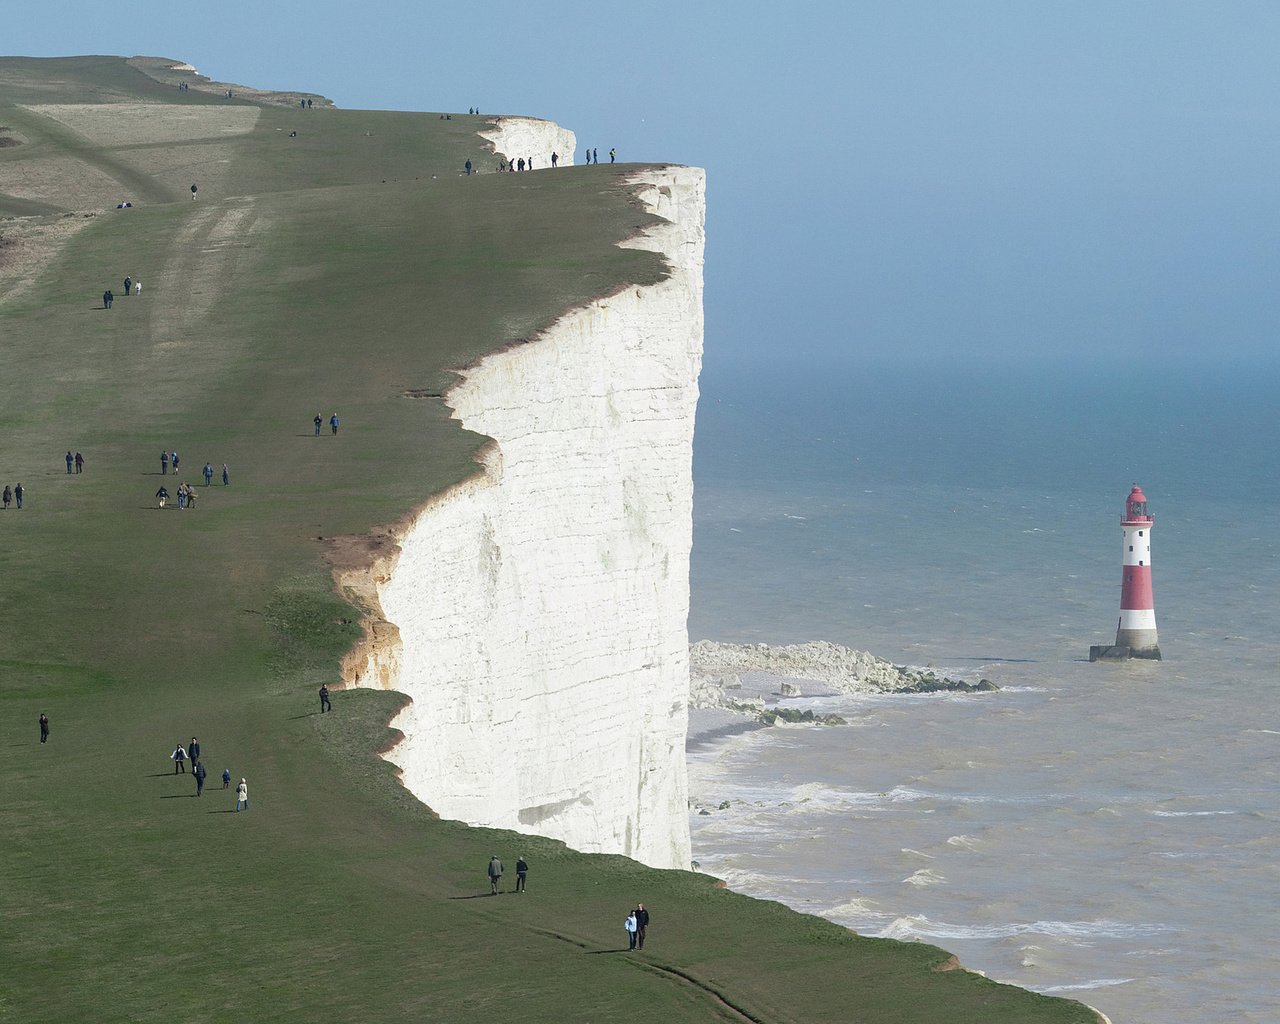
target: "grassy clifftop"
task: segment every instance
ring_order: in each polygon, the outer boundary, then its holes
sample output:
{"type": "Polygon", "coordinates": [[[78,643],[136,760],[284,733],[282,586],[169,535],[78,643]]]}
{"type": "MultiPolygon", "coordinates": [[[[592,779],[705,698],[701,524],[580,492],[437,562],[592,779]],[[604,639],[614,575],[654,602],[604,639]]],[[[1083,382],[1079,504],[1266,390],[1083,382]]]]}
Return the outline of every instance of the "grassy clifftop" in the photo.
{"type": "Polygon", "coordinates": [[[622,858],[583,856],[550,841],[441,822],[407,794],[378,756],[397,695],[367,691],[335,693],[335,714],[319,716],[315,692],[357,636],[359,612],[333,593],[328,543],[398,521],[426,496],[467,476],[482,438],[460,430],[437,397],[455,368],[534,333],[586,298],[663,273],[654,254],[614,246],[645,220],[624,182],[626,166],[461,177],[462,163],[483,156],[482,117],[285,108],[178,89],[117,58],[0,59],[0,246],[0,484],[24,484],[25,509],[0,511],[0,802],[6,833],[0,849],[0,1021],[319,1021],[656,1020],[1056,1022],[1093,1020],[1086,1008],[945,970],[946,953],[929,946],[860,939],[828,923],[718,889],[702,875],[652,871],[622,858]],[[530,893],[479,899],[490,853],[531,859],[530,893]],[[618,952],[626,909],[640,899],[654,911],[650,948],[638,957],[618,952]],[[167,754],[198,735],[211,778],[201,799],[167,754]],[[195,510],[156,509],[155,490],[199,483],[195,510]],[[251,811],[239,815],[217,777],[249,778],[251,811]],[[313,436],[311,417],[339,412],[339,436],[313,436]],[[181,474],[161,477],[160,450],[180,452],[181,474]],[[84,453],[84,474],[65,473],[65,451],[84,453]],[[124,275],[143,281],[142,296],[120,296],[124,275]],[[38,743],[39,713],[52,719],[50,743],[38,743]],[[199,471],[207,460],[219,474],[207,489],[199,471]]]}

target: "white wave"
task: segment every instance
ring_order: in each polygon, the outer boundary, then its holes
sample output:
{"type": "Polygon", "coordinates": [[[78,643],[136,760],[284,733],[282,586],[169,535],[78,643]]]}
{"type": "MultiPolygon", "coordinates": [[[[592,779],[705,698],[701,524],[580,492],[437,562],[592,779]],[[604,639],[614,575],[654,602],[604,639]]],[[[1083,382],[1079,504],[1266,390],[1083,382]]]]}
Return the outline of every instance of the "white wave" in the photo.
{"type": "Polygon", "coordinates": [[[915,872],[903,881],[904,884],[920,887],[927,887],[946,883],[946,877],[940,873],[930,869],[922,869],[915,872]]]}
{"type": "Polygon", "coordinates": [[[914,856],[930,860],[937,860],[936,856],[917,850],[910,848],[902,848],[900,852],[912,856],[914,856]]]}
{"type": "Polygon", "coordinates": [[[807,521],[807,517],[789,514],[783,514],[784,518],[792,520],[803,521],[807,521]]]}
{"type": "Polygon", "coordinates": [[[981,845],[981,841],[977,838],[965,835],[950,836],[946,841],[947,845],[960,849],[973,851],[981,845]]]}
{"type": "Polygon", "coordinates": [[[900,939],[1000,939],[1032,934],[1071,939],[1128,938],[1164,933],[1174,930],[1168,926],[1156,924],[1124,923],[1105,919],[1090,921],[1043,921],[989,925],[958,925],[931,921],[923,915],[910,915],[897,918],[880,933],[880,937],[900,939]]]}
{"type": "Polygon", "coordinates": [[[1044,994],[1052,994],[1116,986],[1130,983],[1137,979],[1129,978],[1119,978],[1117,979],[1098,979],[1086,982],[1043,987],[1036,990],[1044,994]]]}
{"type": "Polygon", "coordinates": [[[1235,810],[1180,811],[1161,811],[1157,810],[1150,813],[1154,816],[1169,818],[1183,818],[1206,817],[1237,815],[1242,812],[1235,810]]]}

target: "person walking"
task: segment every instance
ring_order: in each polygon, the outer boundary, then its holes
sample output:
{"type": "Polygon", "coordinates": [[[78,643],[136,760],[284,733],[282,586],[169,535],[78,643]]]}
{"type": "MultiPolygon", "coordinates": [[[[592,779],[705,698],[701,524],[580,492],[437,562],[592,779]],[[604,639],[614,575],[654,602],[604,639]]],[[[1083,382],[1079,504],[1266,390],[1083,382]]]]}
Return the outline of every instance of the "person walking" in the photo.
{"type": "Polygon", "coordinates": [[[0,495],[0,500],[3,504],[3,509],[7,511],[12,499],[12,492],[10,487],[6,484],[3,489],[3,491],[0,495]]]}
{"type": "Polygon", "coordinates": [[[528,869],[528,865],[522,853],[517,861],[516,866],[517,881],[516,882],[516,892],[526,892],[526,880],[528,869]]]}
{"type": "Polygon", "coordinates": [[[19,481],[14,488],[14,497],[17,509],[20,510],[23,508],[25,491],[22,484],[19,481]]]}
{"type": "Polygon", "coordinates": [[[472,163],[470,159],[467,159],[465,163],[465,168],[466,176],[470,176],[472,169],[472,163]]]}
{"type": "Polygon", "coordinates": [[[198,760],[194,762],[193,771],[197,787],[197,797],[202,796],[203,785],[207,776],[207,772],[205,767],[202,762],[198,760]]]}
{"type": "Polygon", "coordinates": [[[487,870],[491,885],[491,895],[499,894],[499,882],[504,870],[503,864],[495,853],[491,858],[487,870]]]}
{"type": "Polygon", "coordinates": [[[231,775],[229,768],[224,768],[224,772],[222,774],[222,780],[223,786],[221,787],[225,790],[230,787],[231,775]]]}
{"type": "Polygon", "coordinates": [[[643,949],[644,945],[646,930],[650,917],[648,912],[644,907],[642,903],[638,903],[636,910],[634,912],[636,920],[636,944],[639,949],[643,949]]]}
{"type": "Polygon", "coordinates": [[[132,288],[132,281],[130,276],[125,276],[123,284],[124,285],[123,294],[126,297],[130,295],[132,288]]]}
{"type": "Polygon", "coordinates": [[[334,412],[329,419],[329,424],[331,428],[331,432],[334,436],[338,433],[340,421],[336,412],[334,412]]]}
{"type": "Polygon", "coordinates": [[[321,707],[321,714],[332,710],[328,687],[323,683],[319,690],[319,695],[321,707]]]}
{"type": "Polygon", "coordinates": [[[210,486],[214,471],[211,463],[206,462],[203,471],[206,487],[210,486]]]}
{"type": "Polygon", "coordinates": [[[162,485],[161,486],[156,493],[159,503],[159,508],[164,509],[169,496],[167,488],[162,485]]]}
{"type": "Polygon", "coordinates": [[[109,289],[103,292],[103,305],[104,309],[108,309],[112,308],[113,299],[114,297],[112,292],[109,289]]]}
{"type": "Polygon", "coordinates": [[[167,475],[169,466],[169,454],[167,450],[162,451],[161,459],[162,469],[162,475],[167,475]]]}
{"type": "Polygon", "coordinates": [[[197,737],[193,736],[187,750],[188,756],[193,763],[200,758],[201,750],[197,737]]]}
{"type": "Polygon", "coordinates": [[[83,469],[84,459],[81,453],[77,451],[74,456],[75,470],[76,474],[81,474],[83,469]]]}
{"type": "Polygon", "coordinates": [[[134,285],[134,296],[140,296],[142,289],[142,285],[140,280],[135,280],[134,285]]]}
{"type": "Polygon", "coordinates": [[[170,460],[173,472],[176,476],[179,469],[179,456],[176,450],[170,452],[170,460]]]}
{"type": "Polygon", "coordinates": [[[593,157],[593,162],[598,166],[598,149],[593,149],[592,153],[593,157]]]}
{"type": "Polygon", "coordinates": [[[239,812],[242,808],[247,812],[248,806],[247,783],[243,777],[239,783],[236,790],[236,812],[239,812]]]}
{"type": "Polygon", "coordinates": [[[40,735],[40,741],[42,744],[47,742],[49,735],[49,719],[46,713],[41,713],[39,717],[40,735]]]}
{"type": "Polygon", "coordinates": [[[175,764],[174,774],[185,773],[186,752],[180,742],[176,746],[174,752],[170,755],[175,764]]]}
{"type": "Polygon", "coordinates": [[[633,952],[636,948],[636,936],[637,924],[635,912],[631,911],[624,923],[624,927],[627,933],[628,939],[628,949],[633,952]]]}
{"type": "Polygon", "coordinates": [[[317,412],[314,418],[314,426],[315,436],[320,436],[323,421],[320,413],[317,412]]]}
{"type": "Polygon", "coordinates": [[[73,453],[69,450],[65,454],[66,470],[67,475],[71,475],[73,473],[74,459],[73,453]]]}
{"type": "Polygon", "coordinates": [[[185,483],[179,483],[177,491],[178,508],[181,510],[186,508],[187,494],[185,483]]]}
{"type": "Polygon", "coordinates": [[[227,464],[222,464],[222,481],[224,486],[229,485],[229,472],[227,464]]]}
{"type": "Polygon", "coordinates": [[[611,147],[609,152],[610,162],[612,165],[615,161],[616,155],[616,150],[611,147]]]}
{"type": "Polygon", "coordinates": [[[553,151],[551,155],[551,164],[553,168],[556,168],[558,164],[558,152],[553,151]]]}

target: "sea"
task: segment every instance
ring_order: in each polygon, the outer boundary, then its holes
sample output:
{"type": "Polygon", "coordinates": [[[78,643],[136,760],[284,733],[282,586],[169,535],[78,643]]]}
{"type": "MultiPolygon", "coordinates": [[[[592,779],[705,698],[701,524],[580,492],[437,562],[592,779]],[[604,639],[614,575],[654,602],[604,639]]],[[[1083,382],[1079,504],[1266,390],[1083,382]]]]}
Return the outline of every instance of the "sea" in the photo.
{"type": "Polygon", "coordinates": [[[690,745],[692,856],[736,890],[821,915],[865,935],[936,944],[996,980],[1085,1001],[1121,1024],[1280,1021],[1275,943],[1280,871],[1280,363],[1081,366],[1063,363],[860,365],[853,358],[811,362],[794,357],[705,367],[695,443],[695,519],[691,582],[690,638],[775,645],[823,639],[954,677],[997,682],[998,693],[794,698],[788,705],[843,715],[847,726],[780,726],[690,745]],[[1088,663],[1088,646],[1114,642],[1121,580],[1121,512],[1132,484],[1142,486],[1153,514],[1152,569],[1162,662],[1088,663]]]}

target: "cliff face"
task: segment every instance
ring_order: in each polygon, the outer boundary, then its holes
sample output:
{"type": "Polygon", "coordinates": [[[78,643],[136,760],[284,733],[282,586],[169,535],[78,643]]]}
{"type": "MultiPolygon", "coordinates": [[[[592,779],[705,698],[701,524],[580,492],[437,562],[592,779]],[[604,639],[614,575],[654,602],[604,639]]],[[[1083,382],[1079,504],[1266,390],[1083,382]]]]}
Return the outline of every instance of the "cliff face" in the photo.
{"type": "Polygon", "coordinates": [[[689,682],[687,624],[692,502],[691,454],[701,350],[704,177],[700,170],[672,166],[637,174],[641,197],[666,222],[626,244],[662,252],[671,264],[671,276],[652,287],[632,287],[569,314],[533,343],[483,359],[447,397],[463,426],[492,438],[483,472],[435,501],[409,528],[388,578],[377,582],[383,614],[400,631],[399,659],[389,650],[359,674],[366,682],[394,687],[413,698],[393,723],[405,737],[387,756],[402,769],[404,784],[443,817],[543,834],[585,851],[621,853],[658,867],[687,867],[690,859],[684,750],[689,682]]]}
{"type": "Polygon", "coordinates": [[[526,117],[501,117],[496,120],[492,129],[480,135],[491,143],[495,154],[502,154],[510,163],[522,158],[536,161],[536,168],[543,169],[551,167],[551,154],[556,153],[559,167],[573,165],[577,139],[574,133],[552,122],[526,117]]]}

